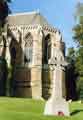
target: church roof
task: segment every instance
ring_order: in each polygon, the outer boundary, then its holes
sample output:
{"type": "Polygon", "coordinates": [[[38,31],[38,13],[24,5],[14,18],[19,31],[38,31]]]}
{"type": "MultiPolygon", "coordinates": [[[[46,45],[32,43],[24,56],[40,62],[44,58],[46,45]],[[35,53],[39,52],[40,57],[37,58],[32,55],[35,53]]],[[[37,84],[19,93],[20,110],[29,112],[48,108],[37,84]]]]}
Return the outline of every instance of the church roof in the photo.
{"type": "Polygon", "coordinates": [[[35,13],[35,11],[33,12],[19,13],[9,15],[8,18],[8,24],[11,25],[38,25],[45,26],[43,25],[51,27],[51,25],[49,25],[47,21],[40,13],[36,11],[35,13]]]}

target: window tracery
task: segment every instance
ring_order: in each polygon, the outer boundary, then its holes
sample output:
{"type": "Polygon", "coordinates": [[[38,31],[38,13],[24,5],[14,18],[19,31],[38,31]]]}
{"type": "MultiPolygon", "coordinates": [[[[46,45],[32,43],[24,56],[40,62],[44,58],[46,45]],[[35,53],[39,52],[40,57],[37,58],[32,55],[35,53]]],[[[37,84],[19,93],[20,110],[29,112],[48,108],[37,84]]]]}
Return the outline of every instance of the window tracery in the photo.
{"type": "Polygon", "coordinates": [[[25,44],[24,57],[24,63],[31,63],[32,61],[33,47],[33,38],[31,34],[32,33],[28,33],[25,37],[25,44]]]}

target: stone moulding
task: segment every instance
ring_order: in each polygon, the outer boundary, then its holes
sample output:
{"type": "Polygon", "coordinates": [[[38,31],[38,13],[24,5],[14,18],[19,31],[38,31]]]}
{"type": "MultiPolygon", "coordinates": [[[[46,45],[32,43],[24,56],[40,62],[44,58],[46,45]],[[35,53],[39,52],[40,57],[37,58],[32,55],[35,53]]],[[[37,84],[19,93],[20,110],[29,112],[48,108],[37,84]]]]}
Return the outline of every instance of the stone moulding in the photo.
{"type": "Polygon", "coordinates": [[[49,32],[56,33],[57,30],[55,28],[47,26],[35,25],[21,25],[17,26],[13,25],[15,26],[8,25],[8,28],[10,28],[10,30],[18,30],[19,27],[23,30],[29,29],[27,30],[34,30],[35,28],[35,30],[39,28],[39,27],[43,28],[41,29],[49,32]]]}

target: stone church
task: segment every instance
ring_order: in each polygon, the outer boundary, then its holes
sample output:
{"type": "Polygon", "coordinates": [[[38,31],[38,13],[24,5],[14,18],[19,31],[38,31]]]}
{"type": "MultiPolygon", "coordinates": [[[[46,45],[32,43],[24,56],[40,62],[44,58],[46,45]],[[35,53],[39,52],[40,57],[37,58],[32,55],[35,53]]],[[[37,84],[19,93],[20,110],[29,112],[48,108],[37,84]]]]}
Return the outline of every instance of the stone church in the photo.
{"type": "MultiPolygon", "coordinates": [[[[6,31],[4,36],[6,37],[6,47],[3,53],[3,55],[6,59],[7,60],[8,66],[13,66],[13,77],[11,80],[11,92],[12,96],[21,97],[30,97],[38,99],[42,98],[42,97],[46,99],[50,96],[52,87],[52,73],[53,73],[48,64],[50,59],[51,59],[54,55],[56,59],[65,59],[65,44],[63,41],[60,31],[50,25],[44,17],[38,12],[33,11],[35,12],[22,13],[12,14],[8,16],[7,21],[5,28],[6,31]],[[59,54],[59,51],[61,51],[61,54],[59,54]]],[[[0,54],[2,53],[3,45],[3,41],[1,41],[0,44],[0,54]]]]}

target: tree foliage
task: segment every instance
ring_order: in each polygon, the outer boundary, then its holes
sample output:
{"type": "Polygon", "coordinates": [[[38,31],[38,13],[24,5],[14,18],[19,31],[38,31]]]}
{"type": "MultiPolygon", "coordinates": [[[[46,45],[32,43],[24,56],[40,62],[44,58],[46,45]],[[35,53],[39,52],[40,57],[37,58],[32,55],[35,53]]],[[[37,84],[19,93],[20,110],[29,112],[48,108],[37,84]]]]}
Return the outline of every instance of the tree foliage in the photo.
{"type": "Polygon", "coordinates": [[[74,37],[73,35],[74,40],[79,46],[83,46],[83,24],[77,24],[73,29],[74,33],[74,37]]]}
{"type": "Polygon", "coordinates": [[[68,62],[72,64],[74,64],[75,60],[75,51],[73,47],[69,48],[68,47],[67,59],[68,62]]]}
{"type": "Polygon", "coordinates": [[[67,80],[66,78],[67,91],[67,99],[69,99],[76,100],[77,98],[76,85],[76,80],[77,74],[75,70],[75,64],[76,58],[75,51],[73,47],[69,48],[68,47],[68,52],[66,58],[69,64],[70,64],[66,71],[67,74],[66,75],[67,80]]]}
{"type": "Polygon", "coordinates": [[[10,0],[0,0],[0,34],[2,32],[2,28],[3,28],[6,21],[6,18],[10,12],[10,10],[8,6],[8,3],[12,1],[10,0]]]}
{"type": "Polygon", "coordinates": [[[10,11],[10,10],[8,6],[8,2],[9,4],[10,0],[0,0],[0,41],[3,40],[3,47],[2,52],[0,56],[0,96],[2,96],[6,94],[6,89],[7,75],[7,61],[5,60],[6,46],[6,40],[4,32],[3,34],[5,24],[6,22],[6,18],[8,15],[10,11]]]}
{"type": "MultiPolygon", "coordinates": [[[[83,89],[82,91],[83,85],[83,18],[82,20],[83,17],[79,17],[80,19],[79,23],[74,26],[73,31],[73,36],[74,34],[73,38],[75,42],[76,42],[78,46],[76,50],[76,57],[75,66],[75,70],[78,74],[77,81],[77,85],[79,96],[81,98],[80,96],[82,96],[82,100],[83,98],[83,91],[82,93],[83,89]]],[[[82,7],[83,9],[83,6],[82,7]]]]}

